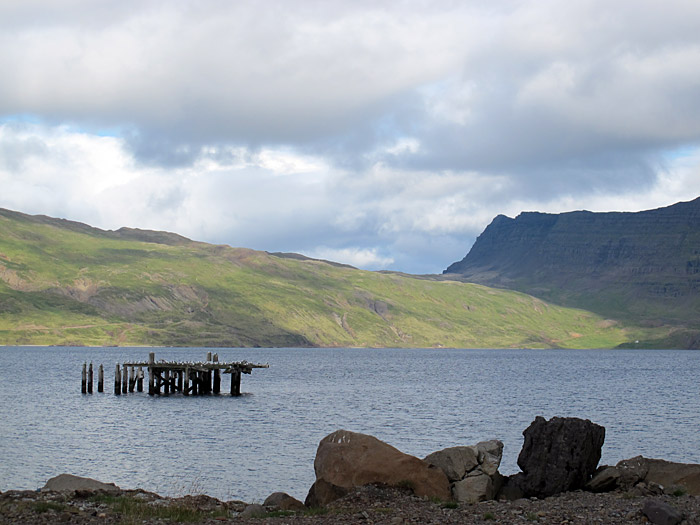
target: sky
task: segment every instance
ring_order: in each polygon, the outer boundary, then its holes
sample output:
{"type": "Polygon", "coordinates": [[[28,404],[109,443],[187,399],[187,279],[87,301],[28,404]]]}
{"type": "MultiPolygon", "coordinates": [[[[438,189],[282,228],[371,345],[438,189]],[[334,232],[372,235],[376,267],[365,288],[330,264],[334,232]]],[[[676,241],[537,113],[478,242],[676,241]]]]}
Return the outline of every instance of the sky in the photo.
{"type": "Polygon", "coordinates": [[[0,207],[80,221],[105,229],[128,227],[173,231],[200,241],[271,251],[295,252],[374,270],[387,269],[419,274],[438,273],[466,255],[476,238],[496,215],[516,216],[523,211],[640,211],[700,197],[700,4],[697,0],[369,1],[305,0],[0,0],[0,207]]]}

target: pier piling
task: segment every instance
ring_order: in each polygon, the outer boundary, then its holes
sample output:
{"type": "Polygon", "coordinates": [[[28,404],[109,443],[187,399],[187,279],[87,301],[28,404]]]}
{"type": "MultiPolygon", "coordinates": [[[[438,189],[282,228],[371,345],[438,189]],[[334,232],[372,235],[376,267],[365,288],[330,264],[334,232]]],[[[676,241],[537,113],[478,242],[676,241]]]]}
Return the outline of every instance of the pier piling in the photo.
{"type": "Polygon", "coordinates": [[[122,376],[122,393],[126,394],[127,392],[128,394],[128,374],[127,365],[123,363],[122,376]]]}
{"type": "Polygon", "coordinates": [[[89,365],[88,372],[88,376],[87,391],[89,394],[93,394],[93,365],[92,361],[89,365]]]}
{"type": "Polygon", "coordinates": [[[104,369],[102,364],[100,364],[98,370],[98,393],[103,393],[104,391],[104,369]]]}
{"type": "Polygon", "coordinates": [[[84,363],[82,369],[82,374],[81,393],[86,395],[87,391],[87,363],[84,363]]]}
{"type": "Polygon", "coordinates": [[[116,364],[115,372],[114,387],[114,391],[115,395],[121,395],[121,373],[119,364],[116,364]]]}
{"type": "Polygon", "coordinates": [[[143,392],[143,382],[144,374],[142,366],[138,366],[137,377],[137,391],[139,392],[143,392]]]}

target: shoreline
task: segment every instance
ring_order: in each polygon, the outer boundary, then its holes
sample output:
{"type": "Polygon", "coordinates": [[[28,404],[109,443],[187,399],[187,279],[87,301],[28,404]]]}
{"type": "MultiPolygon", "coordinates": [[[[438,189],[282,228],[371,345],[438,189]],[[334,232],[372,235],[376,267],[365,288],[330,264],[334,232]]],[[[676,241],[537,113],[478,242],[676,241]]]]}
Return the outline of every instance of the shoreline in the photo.
{"type": "Polygon", "coordinates": [[[579,490],[545,498],[525,498],[512,501],[494,500],[471,504],[435,501],[415,496],[410,489],[372,485],[359,487],[322,509],[289,510],[238,501],[222,501],[205,495],[189,495],[176,498],[168,498],[141,490],[122,490],[22,491],[12,490],[0,493],[0,521],[8,525],[66,523],[80,525],[130,523],[148,524],[184,522],[206,524],[264,523],[269,524],[346,524],[357,523],[397,525],[413,523],[477,524],[497,523],[507,525],[527,523],[582,525],[596,523],[613,525],[650,523],[644,509],[654,502],[673,508],[683,517],[679,524],[700,523],[700,498],[676,491],[668,493],[653,484],[642,484],[630,490],[596,493],[579,490]]]}

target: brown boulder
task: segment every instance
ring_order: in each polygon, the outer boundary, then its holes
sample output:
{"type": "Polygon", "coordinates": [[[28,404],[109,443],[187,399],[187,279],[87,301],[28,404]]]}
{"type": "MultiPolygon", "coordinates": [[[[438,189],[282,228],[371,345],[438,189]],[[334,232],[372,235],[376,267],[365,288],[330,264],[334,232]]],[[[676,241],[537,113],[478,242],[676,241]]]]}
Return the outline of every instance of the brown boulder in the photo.
{"type": "Polygon", "coordinates": [[[646,474],[645,481],[656,483],[665,487],[680,486],[684,488],[688,494],[695,496],[700,496],[700,464],[690,464],[676,463],[658,459],[645,459],[648,469],[646,474]]]}
{"type": "Polygon", "coordinates": [[[415,494],[421,497],[435,498],[446,501],[451,499],[451,495],[449,481],[442,470],[416,457],[404,453],[372,436],[343,430],[338,430],[322,439],[319,445],[314,463],[317,481],[322,480],[337,487],[350,488],[375,483],[412,488],[415,494]]]}
{"type": "Polygon", "coordinates": [[[41,491],[50,491],[67,492],[79,490],[94,491],[119,492],[121,489],[113,483],[105,483],[89,478],[81,477],[68,474],[62,474],[49,479],[41,491]]]}
{"type": "Polygon", "coordinates": [[[295,498],[284,492],[275,492],[266,498],[262,505],[265,507],[270,507],[284,511],[302,511],[306,509],[305,505],[295,498]]]}

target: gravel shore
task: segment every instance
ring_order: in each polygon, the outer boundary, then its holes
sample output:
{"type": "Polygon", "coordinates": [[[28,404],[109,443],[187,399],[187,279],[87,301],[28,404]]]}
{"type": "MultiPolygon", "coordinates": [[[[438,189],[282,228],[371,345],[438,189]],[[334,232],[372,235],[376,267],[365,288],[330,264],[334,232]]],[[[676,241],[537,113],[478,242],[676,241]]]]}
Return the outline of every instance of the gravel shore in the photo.
{"type": "Polygon", "coordinates": [[[162,524],[182,522],[209,524],[232,524],[247,523],[270,524],[436,524],[523,524],[528,523],[586,525],[600,524],[613,525],[651,523],[642,511],[646,502],[653,499],[665,502],[683,515],[682,524],[700,524],[700,498],[682,494],[664,494],[650,487],[636,487],[630,491],[599,494],[577,491],[542,499],[524,499],[513,501],[490,501],[472,505],[460,505],[434,502],[416,497],[409,490],[365,485],[323,509],[298,512],[289,512],[258,508],[259,514],[245,517],[241,515],[249,505],[238,501],[222,501],[206,496],[187,496],[180,498],[165,498],[139,490],[108,493],[88,491],[58,492],[10,491],[0,494],[0,522],[7,525],[22,524],[162,524]]]}

